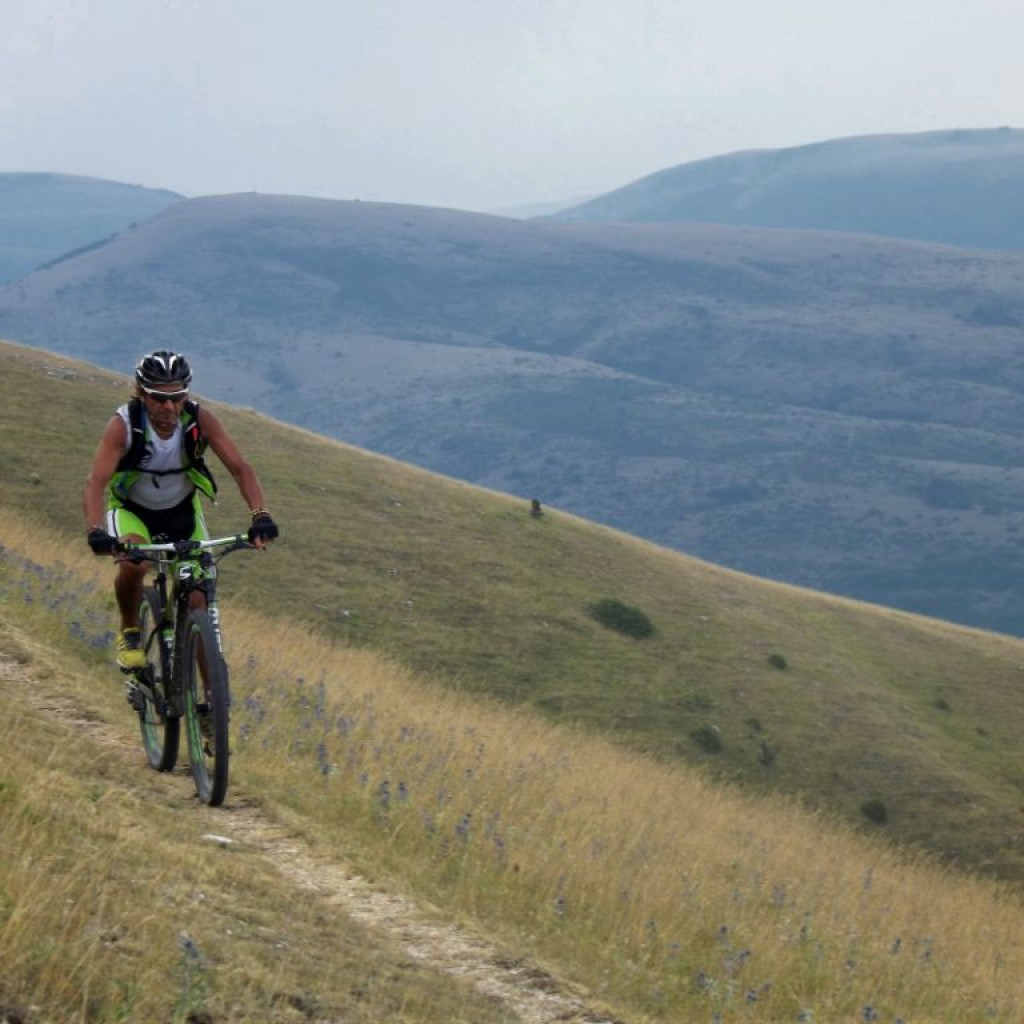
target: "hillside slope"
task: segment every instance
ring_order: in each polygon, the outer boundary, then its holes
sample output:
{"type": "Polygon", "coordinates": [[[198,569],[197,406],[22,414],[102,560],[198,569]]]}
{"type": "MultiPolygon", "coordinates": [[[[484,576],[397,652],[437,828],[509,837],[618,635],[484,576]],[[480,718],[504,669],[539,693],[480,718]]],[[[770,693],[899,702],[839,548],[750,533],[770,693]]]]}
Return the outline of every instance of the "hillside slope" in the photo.
{"type": "Polygon", "coordinates": [[[1024,365],[1020,360],[1024,255],[975,252],[843,235],[681,225],[641,227],[543,224],[423,208],[248,195],[184,201],[101,247],[0,289],[0,332],[124,372],[145,348],[167,344],[193,356],[204,392],[445,474],[563,508],[662,544],[760,575],[999,630],[1024,633],[1024,574],[1014,512],[1024,504],[1024,365]]]}
{"type": "MultiPolygon", "coordinates": [[[[337,640],[387,654],[447,685],[538,711],[554,720],[607,735],[661,759],[695,762],[756,792],[789,793],[864,825],[863,805],[876,800],[888,810],[884,833],[980,871],[1024,878],[1024,830],[1020,819],[1024,717],[1019,695],[1022,642],[767,582],[703,563],[555,511],[534,517],[527,502],[445,479],[234,408],[221,413],[259,469],[285,534],[271,553],[225,569],[225,588],[253,608],[279,614],[337,640]],[[593,607],[609,600],[646,614],[654,632],[642,640],[602,624],[593,607]]],[[[0,370],[8,387],[0,465],[5,507],[81,538],[77,494],[99,430],[126,387],[126,379],[32,349],[0,344],[0,370]]],[[[211,515],[214,530],[236,528],[245,511],[228,483],[211,515]]]]}
{"type": "Polygon", "coordinates": [[[65,174],[0,172],[0,283],[16,279],[73,250],[101,242],[183,198],[169,191],[65,174]]]}
{"type": "Polygon", "coordinates": [[[108,625],[104,599],[110,568],[73,542],[0,509],[0,687],[7,711],[0,726],[0,819],[6,847],[0,862],[0,1008],[8,1020],[89,1020],[97,1024],[129,1020],[280,1024],[306,1020],[401,1024],[649,1024],[734,1017],[749,1022],[819,1020],[1019,1021],[1024,1003],[1024,904],[1013,887],[963,876],[777,799],[751,798],[681,765],[662,764],[530,714],[444,691],[377,656],[312,635],[288,618],[240,609],[226,592],[222,610],[234,672],[232,787],[224,809],[197,807],[188,774],[149,771],[107,652],[96,649],[108,625]]]}
{"type": "Polygon", "coordinates": [[[1024,250],[1024,131],[1001,128],[853,137],[776,150],[743,151],[668,168],[586,202],[550,215],[553,220],[572,222],[649,222],[696,221],[721,224],[847,231],[973,247],[1024,250]]]}

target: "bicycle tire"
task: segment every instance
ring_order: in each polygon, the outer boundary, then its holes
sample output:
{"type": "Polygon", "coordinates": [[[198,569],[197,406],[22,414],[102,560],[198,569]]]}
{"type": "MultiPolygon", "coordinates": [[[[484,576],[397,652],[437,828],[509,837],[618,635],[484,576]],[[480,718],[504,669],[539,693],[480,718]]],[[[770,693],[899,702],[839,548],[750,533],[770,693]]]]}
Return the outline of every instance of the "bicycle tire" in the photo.
{"type": "Polygon", "coordinates": [[[201,801],[211,806],[219,806],[225,798],[228,785],[229,739],[229,712],[230,702],[227,666],[221,654],[215,628],[207,611],[196,609],[189,612],[186,622],[180,667],[189,757],[197,793],[201,801]],[[201,728],[200,715],[209,714],[210,727],[205,738],[201,728]],[[205,662],[205,689],[201,666],[205,662]]]}
{"type": "Polygon", "coordinates": [[[146,587],[141,601],[139,618],[141,646],[146,655],[146,666],[139,674],[132,702],[138,714],[142,741],[150,766],[155,770],[165,772],[172,771],[177,762],[180,739],[180,719],[170,711],[167,689],[170,672],[165,650],[160,638],[159,625],[162,615],[159,595],[154,587],[146,587]]]}

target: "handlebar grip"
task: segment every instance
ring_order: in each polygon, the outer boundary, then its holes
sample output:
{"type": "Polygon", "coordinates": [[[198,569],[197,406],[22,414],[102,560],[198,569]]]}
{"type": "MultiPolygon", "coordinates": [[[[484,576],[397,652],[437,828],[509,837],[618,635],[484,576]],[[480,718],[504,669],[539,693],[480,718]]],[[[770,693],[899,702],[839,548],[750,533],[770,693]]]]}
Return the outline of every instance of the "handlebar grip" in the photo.
{"type": "Polygon", "coordinates": [[[136,564],[140,564],[149,559],[145,553],[138,551],[134,545],[117,540],[112,551],[116,555],[121,555],[127,560],[136,564]]]}

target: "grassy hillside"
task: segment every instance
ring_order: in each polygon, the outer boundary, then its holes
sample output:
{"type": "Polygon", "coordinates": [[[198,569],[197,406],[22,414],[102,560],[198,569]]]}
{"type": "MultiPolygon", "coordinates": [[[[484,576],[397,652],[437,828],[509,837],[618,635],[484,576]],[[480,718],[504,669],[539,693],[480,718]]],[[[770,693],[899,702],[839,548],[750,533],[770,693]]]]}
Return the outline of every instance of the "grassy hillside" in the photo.
{"type": "MultiPolygon", "coordinates": [[[[247,606],[309,626],[317,635],[382,652],[448,686],[535,710],[557,722],[575,724],[663,760],[695,763],[756,793],[791,793],[896,841],[919,844],[962,866],[1011,878],[1024,878],[1020,754],[1024,713],[1018,700],[1021,642],[730,573],[549,509],[534,518],[528,503],[441,478],[265,419],[252,412],[225,408],[222,415],[259,469],[285,536],[272,552],[227,570],[224,586],[247,606]],[[642,639],[601,623],[594,606],[611,600],[614,624],[630,629],[629,611],[642,613],[654,630],[642,639]]],[[[46,354],[5,344],[0,352],[6,399],[0,466],[5,508],[26,510],[54,529],[81,536],[77,494],[101,426],[126,389],[126,379],[46,354]]],[[[244,510],[222,471],[222,503],[213,513],[214,524],[233,530],[244,510]]]]}
{"type": "MultiPolygon", "coordinates": [[[[160,1020],[181,1024],[288,1024],[299,1021],[489,1024],[508,1022],[838,1021],[1018,1021],[1024,1008],[1024,910],[1018,889],[960,875],[920,857],[894,853],[879,836],[861,837],[787,801],[711,784],[701,771],[628,752],[608,740],[473,696],[448,691],[372,652],[360,651],[295,624],[286,606],[256,612],[228,599],[222,609],[234,686],[232,791],[219,812],[197,807],[187,776],[149,772],[109,657],[109,567],[70,539],[5,505],[0,514],[0,684],[7,713],[0,731],[0,894],[0,1007],[4,1016],[37,1024],[160,1020]],[[538,1006],[516,1001],[516,986],[574,1000],[538,1006]],[[453,935],[452,920],[466,923],[442,967],[433,936],[453,935]],[[350,884],[366,876],[374,898],[353,902],[350,884]],[[487,986],[496,971],[513,980],[512,992],[487,986]]],[[[283,544],[261,563],[287,557],[283,544]]]]}

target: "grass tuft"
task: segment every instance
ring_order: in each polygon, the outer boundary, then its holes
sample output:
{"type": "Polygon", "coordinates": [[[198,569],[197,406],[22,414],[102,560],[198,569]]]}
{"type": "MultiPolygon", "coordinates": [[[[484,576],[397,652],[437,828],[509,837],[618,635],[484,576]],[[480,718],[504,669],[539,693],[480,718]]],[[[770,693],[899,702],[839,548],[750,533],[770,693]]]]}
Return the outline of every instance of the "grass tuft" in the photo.
{"type": "Polygon", "coordinates": [[[872,798],[864,801],[861,805],[861,813],[867,820],[875,824],[887,824],[889,817],[887,806],[881,799],[876,798],[872,798]]]}
{"type": "Polygon", "coordinates": [[[723,745],[720,730],[711,725],[705,724],[691,731],[690,735],[700,749],[708,753],[717,754],[722,751],[723,745]]]}

